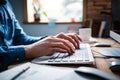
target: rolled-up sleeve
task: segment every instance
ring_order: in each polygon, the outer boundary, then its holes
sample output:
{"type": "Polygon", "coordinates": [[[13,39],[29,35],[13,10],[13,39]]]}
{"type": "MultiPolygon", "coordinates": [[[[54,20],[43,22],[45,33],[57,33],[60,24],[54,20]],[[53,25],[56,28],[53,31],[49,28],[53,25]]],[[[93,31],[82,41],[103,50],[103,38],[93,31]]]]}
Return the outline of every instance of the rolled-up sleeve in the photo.
{"type": "Polygon", "coordinates": [[[8,66],[9,65],[13,63],[18,61],[25,60],[26,59],[25,54],[24,46],[22,45],[18,46],[9,46],[11,47],[1,46],[0,49],[0,71],[6,70],[8,66]]]}
{"type": "Polygon", "coordinates": [[[12,63],[16,61],[26,60],[24,59],[26,59],[25,54],[24,46],[22,45],[18,46],[12,46],[8,47],[8,54],[12,63]]]}

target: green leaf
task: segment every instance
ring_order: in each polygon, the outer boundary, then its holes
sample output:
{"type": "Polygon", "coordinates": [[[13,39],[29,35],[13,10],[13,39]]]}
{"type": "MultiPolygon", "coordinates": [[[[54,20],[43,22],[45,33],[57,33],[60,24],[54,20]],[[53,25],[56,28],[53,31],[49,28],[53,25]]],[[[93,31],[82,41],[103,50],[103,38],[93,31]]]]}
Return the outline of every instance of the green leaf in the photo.
{"type": "Polygon", "coordinates": [[[43,15],[47,17],[47,13],[44,11],[43,10],[43,15]]]}
{"type": "Polygon", "coordinates": [[[35,12],[37,13],[38,12],[35,6],[33,7],[35,12]]]}
{"type": "Polygon", "coordinates": [[[37,11],[39,12],[41,9],[41,7],[38,7],[37,11]]]}

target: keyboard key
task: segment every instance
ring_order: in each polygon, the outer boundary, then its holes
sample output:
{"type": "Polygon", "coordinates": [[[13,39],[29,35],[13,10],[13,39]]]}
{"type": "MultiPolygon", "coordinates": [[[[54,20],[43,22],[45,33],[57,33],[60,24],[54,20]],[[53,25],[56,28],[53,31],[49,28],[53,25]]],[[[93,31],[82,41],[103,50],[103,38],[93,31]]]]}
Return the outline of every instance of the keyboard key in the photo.
{"type": "Polygon", "coordinates": [[[57,58],[53,61],[57,62],[61,62],[62,58],[57,58]]]}
{"type": "Polygon", "coordinates": [[[69,60],[69,55],[68,57],[64,57],[62,60],[62,62],[68,62],[69,60]]]}

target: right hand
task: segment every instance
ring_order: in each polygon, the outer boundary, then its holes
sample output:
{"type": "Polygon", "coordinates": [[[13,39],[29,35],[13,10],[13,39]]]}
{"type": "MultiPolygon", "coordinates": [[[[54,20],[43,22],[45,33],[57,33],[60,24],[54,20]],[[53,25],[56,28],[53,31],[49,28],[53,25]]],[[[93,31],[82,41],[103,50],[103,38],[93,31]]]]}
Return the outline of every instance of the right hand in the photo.
{"type": "Polygon", "coordinates": [[[51,55],[56,52],[69,53],[71,54],[74,53],[75,49],[74,45],[69,41],[65,39],[58,38],[53,36],[49,36],[51,37],[47,37],[35,43],[28,45],[25,46],[26,56],[28,58],[32,58],[40,56],[44,56],[51,55]]]}

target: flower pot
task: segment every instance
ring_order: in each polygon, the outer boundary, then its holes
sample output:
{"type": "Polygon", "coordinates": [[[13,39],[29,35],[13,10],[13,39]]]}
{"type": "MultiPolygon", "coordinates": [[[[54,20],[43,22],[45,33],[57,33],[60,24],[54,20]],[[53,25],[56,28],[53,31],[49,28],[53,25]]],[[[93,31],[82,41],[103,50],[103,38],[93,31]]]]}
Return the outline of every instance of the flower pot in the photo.
{"type": "Polygon", "coordinates": [[[34,16],[34,20],[38,22],[40,21],[40,14],[39,13],[35,13],[34,16]]]}

